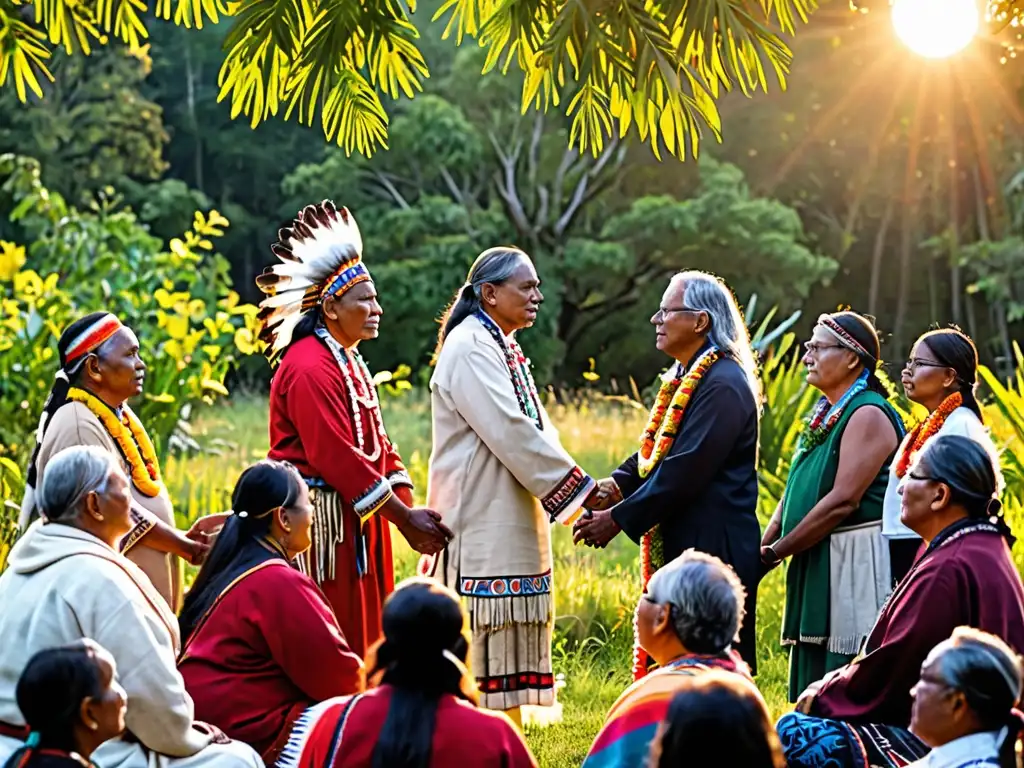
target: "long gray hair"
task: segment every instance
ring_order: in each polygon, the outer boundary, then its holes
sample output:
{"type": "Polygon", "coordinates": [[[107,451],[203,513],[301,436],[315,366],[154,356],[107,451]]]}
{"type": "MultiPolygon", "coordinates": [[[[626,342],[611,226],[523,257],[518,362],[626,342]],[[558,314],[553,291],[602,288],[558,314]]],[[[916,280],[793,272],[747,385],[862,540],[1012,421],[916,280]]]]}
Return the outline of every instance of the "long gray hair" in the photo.
{"type": "Polygon", "coordinates": [[[508,280],[515,271],[524,261],[529,262],[529,257],[525,252],[515,247],[500,246],[486,249],[476,259],[470,269],[465,284],[460,288],[442,316],[437,348],[435,354],[439,353],[442,346],[449,333],[470,315],[480,308],[482,286],[487,283],[499,285],[508,280]]]}
{"type": "Polygon", "coordinates": [[[760,408],[762,401],[761,383],[759,378],[757,361],[751,346],[749,333],[733,293],[721,279],[711,274],[699,271],[685,271],[676,274],[671,280],[684,282],[683,304],[686,308],[707,312],[710,318],[709,341],[717,347],[723,355],[732,359],[743,368],[756,405],[760,408]]]}

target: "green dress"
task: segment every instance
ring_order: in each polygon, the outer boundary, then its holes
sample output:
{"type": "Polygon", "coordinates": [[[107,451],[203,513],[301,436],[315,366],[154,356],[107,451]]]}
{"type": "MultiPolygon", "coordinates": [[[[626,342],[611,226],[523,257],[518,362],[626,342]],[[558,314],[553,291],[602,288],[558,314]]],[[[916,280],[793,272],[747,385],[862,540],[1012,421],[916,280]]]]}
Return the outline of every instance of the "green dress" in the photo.
{"type": "MultiPolygon", "coordinates": [[[[852,660],[854,656],[828,651],[830,595],[830,536],[813,547],[791,558],[786,575],[786,600],[783,621],[782,642],[790,647],[789,698],[793,703],[809,684],[852,660]]],[[[838,468],[841,439],[850,418],[860,407],[873,406],[881,408],[891,421],[898,436],[904,433],[903,424],[897,412],[881,395],[865,389],[851,398],[835,425],[821,443],[806,451],[798,449],[791,466],[786,485],[782,513],[782,536],[787,535],[833,487],[838,468]]],[[[888,481],[890,456],[862,499],[859,508],[842,521],[843,527],[881,521],[883,501],[888,481]]]]}

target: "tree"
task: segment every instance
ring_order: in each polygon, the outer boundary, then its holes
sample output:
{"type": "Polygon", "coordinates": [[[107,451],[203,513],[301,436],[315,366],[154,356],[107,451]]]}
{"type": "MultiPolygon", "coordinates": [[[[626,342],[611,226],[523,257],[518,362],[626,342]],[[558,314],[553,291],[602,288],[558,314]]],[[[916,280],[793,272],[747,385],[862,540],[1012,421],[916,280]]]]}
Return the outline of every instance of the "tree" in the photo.
{"type": "MultiPolygon", "coordinates": [[[[516,67],[522,74],[521,109],[563,107],[572,120],[569,145],[598,157],[612,137],[623,138],[632,130],[658,154],[661,146],[680,159],[696,151],[705,130],[721,139],[721,119],[716,102],[726,92],[737,89],[747,94],[768,88],[769,71],[783,88],[792,55],[779,33],[794,34],[798,18],[805,22],[818,0],[606,0],[592,4],[569,0],[442,0],[432,18],[447,20],[444,37],[473,38],[487,51],[483,71],[516,67]]],[[[383,99],[412,98],[430,72],[417,42],[419,31],[410,18],[416,0],[239,0],[156,0],[152,7],[144,0],[0,0],[0,86],[12,81],[19,99],[43,95],[42,82],[55,79],[49,64],[54,49],[86,54],[115,40],[135,51],[144,50],[151,15],[187,28],[215,24],[224,16],[233,16],[220,69],[220,99],[230,101],[232,118],[244,115],[253,127],[276,115],[308,125],[319,122],[327,139],[366,156],[387,145],[388,116],[383,99]]]]}
{"type": "MultiPolygon", "coordinates": [[[[10,90],[0,90],[0,154],[7,152],[35,157],[42,164],[45,184],[75,202],[107,187],[121,187],[125,178],[144,182],[157,179],[167,167],[162,156],[168,137],[163,124],[163,111],[160,106],[141,94],[141,85],[147,73],[147,63],[129,55],[122,49],[102,49],[90,58],[58,54],[52,65],[55,82],[44,85],[44,99],[30,105],[20,104],[10,90]]],[[[193,207],[184,223],[190,223],[193,207]]]]}

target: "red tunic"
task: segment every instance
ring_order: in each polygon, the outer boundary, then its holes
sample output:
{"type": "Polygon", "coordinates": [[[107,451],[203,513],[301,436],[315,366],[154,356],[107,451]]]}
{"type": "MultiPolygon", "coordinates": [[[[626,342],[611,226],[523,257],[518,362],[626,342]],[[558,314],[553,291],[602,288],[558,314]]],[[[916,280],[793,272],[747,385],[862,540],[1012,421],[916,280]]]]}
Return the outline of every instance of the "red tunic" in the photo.
{"type": "Polygon", "coordinates": [[[178,666],[195,705],[196,719],[213,724],[230,737],[247,743],[269,759],[270,753],[280,751],[293,723],[309,706],[336,696],[356,692],[362,687],[362,664],[360,658],[350,650],[328,605],[312,580],[277,558],[249,570],[221,594],[190,637],[178,666]]]}
{"type": "MultiPolygon", "coordinates": [[[[537,764],[518,730],[503,713],[478,708],[452,695],[443,695],[438,702],[435,719],[430,768],[495,768],[536,768],[537,764]]],[[[371,768],[374,750],[387,715],[393,689],[387,684],[363,694],[348,711],[336,758],[330,768],[371,768]]],[[[304,724],[308,729],[299,736],[300,724],[281,764],[293,768],[321,768],[327,766],[339,720],[351,699],[343,698],[332,702],[310,722],[304,724]]]]}
{"type": "MultiPolygon", "coordinates": [[[[408,505],[412,504],[411,486],[396,448],[379,431],[369,408],[359,405],[360,429],[353,418],[352,398],[338,362],[323,340],[311,335],[294,343],[288,350],[272,381],[270,400],[270,459],[289,461],[306,477],[320,479],[340,496],[343,538],[335,549],[335,576],[319,582],[352,649],[362,657],[381,635],[381,604],[395,587],[390,536],[387,521],[376,513],[393,492],[408,505]],[[360,575],[356,558],[361,516],[366,555],[365,571],[360,575]],[[358,449],[358,433],[363,435],[365,452],[358,449]],[[378,457],[368,459],[377,447],[378,457]]],[[[356,365],[346,363],[360,400],[371,396],[356,365]]],[[[317,578],[317,537],[325,533],[314,528],[310,572],[317,578]]]]}
{"type": "Polygon", "coordinates": [[[995,532],[972,532],[944,544],[925,557],[899,585],[881,613],[869,637],[866,657],[839,670],[814,698],[812,715],[855,722],[866,722],[909,727],[911,711],[910,688],[917,682],[923,661],[935,646],[949,638],[956,626],[970,626],[998,636],[1020,654],[1024,649],[1024,589],[1004,539],[995,532]]]}

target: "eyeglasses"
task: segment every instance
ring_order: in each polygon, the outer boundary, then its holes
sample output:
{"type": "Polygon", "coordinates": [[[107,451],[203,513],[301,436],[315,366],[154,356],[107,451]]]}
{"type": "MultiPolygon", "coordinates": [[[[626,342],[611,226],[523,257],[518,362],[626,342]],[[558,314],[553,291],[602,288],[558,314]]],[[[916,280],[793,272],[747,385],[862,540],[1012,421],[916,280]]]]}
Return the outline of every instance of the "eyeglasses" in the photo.
{"type": "Polygon", "coordinates": [[[805,342],[803,345],[807,353],[815,356],[824,350],[831,349],[843,349],[844,347],[838,344],[822,344],[814,342],[805,342]]]}
{"type": "Polygon", "coordinates": [[[659,307],[659,308],[656,314],[665,315],[673,313],[702,313],[704,310],[691,309],[686,307],[672,308],[659,307]]]}
{"type": "Polygon", "coordinates": [[[904,370],[914,373],[919,368],[935,368],[944,369],[950,367],[937,362],[915,358],[911,358],[905,363],[904,370]]]}

